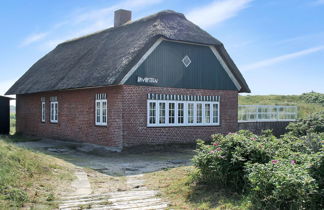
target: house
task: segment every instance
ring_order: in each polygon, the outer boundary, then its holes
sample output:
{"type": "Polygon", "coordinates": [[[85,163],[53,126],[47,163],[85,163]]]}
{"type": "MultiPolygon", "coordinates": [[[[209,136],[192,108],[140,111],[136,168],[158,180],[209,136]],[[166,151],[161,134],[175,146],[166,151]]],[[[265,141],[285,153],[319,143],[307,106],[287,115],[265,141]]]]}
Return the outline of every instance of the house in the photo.
{"type": "Polygon", "coordinates": [[[14,100],[12,98],[4,97],[5,96],[0,96],[0,135],[8,135],[10,132],[10,100],[14,100]]]}
{"type": "Polygon", "coordinates": [[[184,143],[193,142],[199,138],[208,139],[211,134],[232,132],[238,129],[237,115],[238,103],[238,93],[251,91],[238,69],[226,51],[222,43],[194,24],[186,19],[184,15],[173,11],[165,11],[131,22],[131,12],[126,10],[116,10],[115,15],[114,27],[89,35],[62,43],[38,61],[8,90],[7,94],[17,94],[17,132],[29,135],[62,139],[70,139],[120,148],[144,144],[184,143]]]}

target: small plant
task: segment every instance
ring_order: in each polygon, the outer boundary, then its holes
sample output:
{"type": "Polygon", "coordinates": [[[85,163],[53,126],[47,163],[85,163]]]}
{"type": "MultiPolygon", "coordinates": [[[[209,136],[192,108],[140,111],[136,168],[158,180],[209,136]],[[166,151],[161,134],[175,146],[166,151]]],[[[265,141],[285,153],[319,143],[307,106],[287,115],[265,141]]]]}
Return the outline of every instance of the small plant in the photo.
{"type": "Polygon", "coordinates": [[[55,200],[55,196],[54,193],[50,193],[47,198],[46,201],[50,201],[48,202],[53,201],[55,200]]]}

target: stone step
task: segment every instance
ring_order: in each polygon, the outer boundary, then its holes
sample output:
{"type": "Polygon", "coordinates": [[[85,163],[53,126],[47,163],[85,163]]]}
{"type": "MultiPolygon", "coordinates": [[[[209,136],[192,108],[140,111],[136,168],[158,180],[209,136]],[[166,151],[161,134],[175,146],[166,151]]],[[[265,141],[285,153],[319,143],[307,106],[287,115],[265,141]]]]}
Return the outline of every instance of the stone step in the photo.
{"type": "Polygon", "coordinates": [[[103,199],[101,200],[97,200],[83,201],[71,203],[66,203],[68,204],[62,203],[64,204],[59,205],[59,209],[66,209],[70,208],[79,207],[85,205],[100,204],[105,202],[109,203],[111,202],[107,199],[103,199]]]}
{"type": "MultiPolygon", "coordinates": [[[[133,210],[163,210],[167,208],[168,206],[168,204],[157,204],[159,205],[154,205],[146,207],[130,208],[133,210]]],[[[111,210],[126,209],[130,209],[129,207],[125,208],[115,208],[104,206],[98,206],[100,207],[90,208],[92,210],[111,210]]]]}
{"type": "Polygon", "coordinates": [[[60,209],[75,207],[83,205],[94,204],[102,202],[116,203],[121,202],[129,202],[135,200],[135,201],[147,199],[151,199],[155,197],[157,193],[156,192],[156,191],[143,191],[139,193],[136,191],[125,191],[128,193],[117,193],[113,195],[109,194],[106,195],[101,197],[89,198],[73,200],[67,200],[63,202],[60,206],[60,209]]]}
{"type": "Polygon", "coordinates": [[[137,195],[142,194],[148,194],[152,193],[157,194],[159,193],[157,191],[147,190],[138,190],[134,191],[136,190],[132,191],[121,191],[108,193],[98,194],[93,194],[81,196],[66,196],[60,200],[64,202],[65,200],[82,199],[93,198],[105,196],[114,196],[114,197],[118,196],[122,196],[130,194],[134,192],[135,194],[135,191],[137,195]]]}
{"type": "Polygon", "coordinates": [[[134,190],[130,191],[116,192],[113,192],[109,194],[111,198],[115,198],[128,196],[133,195],[158,195],[158,192],[156,191],[146,190],[144,191],[140,190],[136,191],[138,190],[134,190]]]}
{"type": "Polygon", "coordinates": [[[134,196],[121,197],[115,198],[113,197],[108,200],[113,203],[121,202],[125,202],[129,201],[138,200],[150,199],[155,197],[155,195],[132,195],[134,196]]]}
{"type": "Polygon", "coordinates": [[[156,208],[162,209],[166,208],[168,205],[165,203],[161,201],[150,201],[152,202],[147,201],[147,202],[130,203],[126,203],[122,204],[116,203],[113,204],[108,206],[102,205],[94,205],[90,208],[93,209],[97,210],[100,209],[158,209],[156,208]]]}
{"type": "Polygon", "coordinates": [[[105,199],[109,199],[110,198],[109,195],[101,195],[103,196],[90,197],[86,198],[74,199],[68,200],[64,200],[62,203],[66,204],[71,203],[73,203],[85,201],[93,201],[105,199]]]}
{"type": "Polygon", "coordinates": [[[154,203],[160,203],[163,201],[159,198],[155,198],[154,197],[150,198],[146,198],[134,200],[129,200],[119,201],[113,202],[111,206],[120,205],[136,204],[151,203],[149,204],[154,203]]]}

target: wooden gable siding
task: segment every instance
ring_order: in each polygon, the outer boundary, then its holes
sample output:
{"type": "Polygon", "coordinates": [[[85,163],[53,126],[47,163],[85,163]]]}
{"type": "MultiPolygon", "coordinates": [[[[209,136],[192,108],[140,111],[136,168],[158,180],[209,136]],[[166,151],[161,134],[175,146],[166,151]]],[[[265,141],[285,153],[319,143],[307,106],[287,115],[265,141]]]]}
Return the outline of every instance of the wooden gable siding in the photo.
{"type": "Polygon", "coordinates": [[[147,58],[136,70],[125,83],[129,85],[142,85],[164,87],[198,89],[223,90],[238,90],[212,51],[208,46],[190,44],[170,41],[163,41],[147,58]],[[183,63],[182,60],[186,55],[190,57],[191,63],[187,68],[183,63]],[[146,82],[138,82],[138,77],[143,79],[147,78],[151,81],[146,82]]]}

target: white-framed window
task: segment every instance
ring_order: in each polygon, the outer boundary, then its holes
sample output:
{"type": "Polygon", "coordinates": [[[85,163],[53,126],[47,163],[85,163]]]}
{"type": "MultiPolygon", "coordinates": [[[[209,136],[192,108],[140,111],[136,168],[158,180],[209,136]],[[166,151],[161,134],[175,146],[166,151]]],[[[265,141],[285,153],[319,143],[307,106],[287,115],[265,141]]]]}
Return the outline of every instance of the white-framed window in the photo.
{"type": "Polygon", "coordinates": [[[105,93],[100,93],[102,94],[96,94],[95,109],[95,125],[102,126],[106,126],[107,124],[107,97],[105,93]]]}
{"type": "Polygon", "coordinates": [[[190,126],[211,126],[220,125],[219,108],[219,96],[217,101],[204,101],[196,100],[198,101],[188,100],[189,101],[181,100],[150,99],[147,100],[147,126],[150,127],[190,126]]]}
{"type": "Polygon", "coordinates": [[[51,97],[50,102],[50,122],[53,123],[58,123],[58,104],[57,97],[51,97]]]}
{"type": "Polygon", "coordinates": [[[45,122],[46,120],[46,110],[45,112],[46,108],[45,97],[41,97],[41,122],[45,122]]]}

